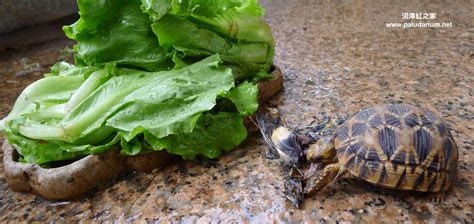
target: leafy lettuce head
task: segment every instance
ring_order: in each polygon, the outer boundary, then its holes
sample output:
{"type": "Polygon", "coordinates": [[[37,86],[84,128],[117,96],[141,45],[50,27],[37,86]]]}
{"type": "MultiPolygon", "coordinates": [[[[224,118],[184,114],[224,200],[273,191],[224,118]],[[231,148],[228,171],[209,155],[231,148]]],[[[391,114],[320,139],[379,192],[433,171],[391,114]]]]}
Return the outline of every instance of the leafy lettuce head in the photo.
{"type": "Polygon", "coordinates": [[[262,19],[263,10],[256,0],[201,1],[181,0],[78,0],[81,18],[72,25],[63,28],[67,36],[78,42],[74,45],[76,65],[61,62],[53,66],[50,74],[27,87],[18,98],[10,114],[2,121],[4,134],[21,156],[23,162],[45,164],[55,161],[72,160],[91,154],[103,152],[116,144],[121,144],[121,154],[131,155],[164,149],[171,153],[179,155],[188,160],[200,156],[214,159],[223,151],[232,149],[246,138],[247,133],[242,120],[256,111],[258,90],[255,83],[267,73],[272,63],[274,44],[270,29],[262,19]]]}

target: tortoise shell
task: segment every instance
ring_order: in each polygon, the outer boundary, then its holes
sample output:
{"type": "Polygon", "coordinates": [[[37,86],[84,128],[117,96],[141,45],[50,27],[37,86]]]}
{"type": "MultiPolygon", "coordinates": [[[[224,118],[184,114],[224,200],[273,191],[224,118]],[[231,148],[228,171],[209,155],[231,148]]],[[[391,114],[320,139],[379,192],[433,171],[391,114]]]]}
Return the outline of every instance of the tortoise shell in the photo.
{"type": "Polygon", "coordinates": [[[359,111],[337,128],[334,141],[338,160],[350,173],[371,183],[389,188],[427,192],[443,192],[448,190],[453,182],[457,168],[458,153],[456,145],[444,121],[433,112],[408,105],[388,104],[369,108],[359,111]]]}

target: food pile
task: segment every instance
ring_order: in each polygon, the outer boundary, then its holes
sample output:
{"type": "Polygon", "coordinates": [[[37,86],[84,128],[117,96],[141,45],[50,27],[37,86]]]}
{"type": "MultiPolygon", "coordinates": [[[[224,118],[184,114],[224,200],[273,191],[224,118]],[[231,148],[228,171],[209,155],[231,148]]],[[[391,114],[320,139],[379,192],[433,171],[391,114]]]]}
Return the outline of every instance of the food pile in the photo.
{"type": "Polygon", "coordinates": [[[46,167],[57,161],[72,161],[91,154],[102,153],[114,145],[121,144],[121,154],[130,156],[161,149],[189,160],[198,156],[213,158],[241,143],[247,137],[247,131],[243,124],[243,119],[257,111],[258,81],[269,77],[274,51],[274,43],[270,28],[262,18],[264,11],[256,0],[105,0],[101,1],[78,0],[80,19],[72,25],[64,27],[65,35],[78,42],[74,47],[75,64],[60,62],[52,66],[50,73],[26,88],[18,98],[10,114],[2,120],[1,128],[8,141],[18,153],[22,162],[40,164],[46,167]]]}

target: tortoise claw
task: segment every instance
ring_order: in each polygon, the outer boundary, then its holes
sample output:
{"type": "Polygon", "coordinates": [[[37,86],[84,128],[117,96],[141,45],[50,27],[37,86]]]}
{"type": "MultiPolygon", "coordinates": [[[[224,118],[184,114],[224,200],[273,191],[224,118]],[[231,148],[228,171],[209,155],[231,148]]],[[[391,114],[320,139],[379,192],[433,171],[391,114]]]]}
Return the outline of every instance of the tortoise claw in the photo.
{"type": "Polygon", "coordinates": [[[431,200],[433,204],[438,205],[442,204],[444,202],[445,198],[445,193],[435,193],[431,196],[431,200]]]}

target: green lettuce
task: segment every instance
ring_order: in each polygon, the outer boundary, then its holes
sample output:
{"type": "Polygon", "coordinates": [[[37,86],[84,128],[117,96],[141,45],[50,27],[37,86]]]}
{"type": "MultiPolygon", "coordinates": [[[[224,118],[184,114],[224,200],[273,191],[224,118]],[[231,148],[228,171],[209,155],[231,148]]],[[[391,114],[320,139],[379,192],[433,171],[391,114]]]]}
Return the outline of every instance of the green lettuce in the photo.
{"type": "MultiPolygon", "coordinates": [[[[255,105],[257,95],[255,90],[251,90],[249,94],[242,97],[235,96],[242,89],[252,88],[253,85],[244,85],[234,88],[234,78],[229,68],[219,66],[220,59],[217,54],[201,61],[177,70],[157,72],[152,72],[109,66],[95,72],[87,77],[83,75],[71,76],[52,76],[33,83],[20,96],[15,105],[10,116],[5,119],[5,132],[11,144],[18,148],[25,161],[39,163],[50,161],[71,159],[77,156],[101,152],[122,139],[123,154],[133,155],[141,152],[141,145],[136,142],[145,135],[144,140],[156,150],[166,149],[172,153],[182,155],[186,158],[194,158],[197,154],[212,158],[218,155],[221,149],[229,149],[240,143],[246,136],[241,114],[248,115],[256,110],[255,106],[240,106],[238,111],[229,112],[223,111],[212,114],[211,110],[216,106],[217,98],[222,97],[244,102],[239,104],[255,105]],[[67,88],[51,88],[49,84],[54,85],[57,78],[68,78],[67,83],[72,84],[67,88]],[[86,88],[91,93],[79,101],[75,100],[76,93],[82,93],[86,88]],[[199,149],[190,146],[203,144],[207,147],[199,149]],[[187,150],[180,150],[185,146],[191,147],[187,150]],[[93,74],[102,74],[99,79],[93,74]],[[77,104],[69,106],[74,100],[77,104]],[[42,139],[37,141],[32,139],[42,139]]],[[[70,71],[78,68],[74,66],[70,66],[70,71]]]]}
{"type": "Polygon", "coordinates": [[[273,58],[274,44],[270,29],[262,19],[263,10],[256,0],[224,0],[220,1],[176,0],[78,0],[80,19],[72,25],[64,27],[65,34],[78,42],[74,47],[76,63],[59,62],[51,68],[51,72],[26,88],[18,98],[10,114],[0,122],[1,129],[10,143],[19,152],[21,161],[46,165],[56,161],[74,160],[90,154],[101,153],[115,145],[120,145],[122,155],[134,155],[155,150],[164,150],[190,160],[198,156],[214,158],[238,145],[246,138],[247,134],[243,119],[256,111],[258,107],[256,81],[267,77],[273,58]]]}
{"type": "Polygon", "coordinates": [[[162,48],[156,40],[156,36],[153,33],[150,26],[152,22],[148,20],[148,16],[140,11],[140,1],[134,0],[78,0],[78,4],[80,12],[80,19],[72,25],[64,27],[65,34],[70,38],[78,42],[74,49],[76,52],[76,60],[86,65],[103,65],[111,62],[125,66],[131,66],[152,71],[157,71],[172,68],[172,63],[169,52],[162,48]]]}
{"type": "Polygon", "coordinates": [[[149,14],[153,21],[152,28],[159,40],[160,45],[168,49],[172,48],[180,53],[181,60],[188,60],[196,57],[200,58],[219,53],[224,61],[233,68],[236,79],[247,78],[263,71],[268,71],[272,63],[274,52],[274,41],[269,27],[262,19],[264,11],[259,5],[257,0],[238,1],[232,0],[211,1],[201,0],[149,0],[142,2],[142,9],[149,14]]]}

